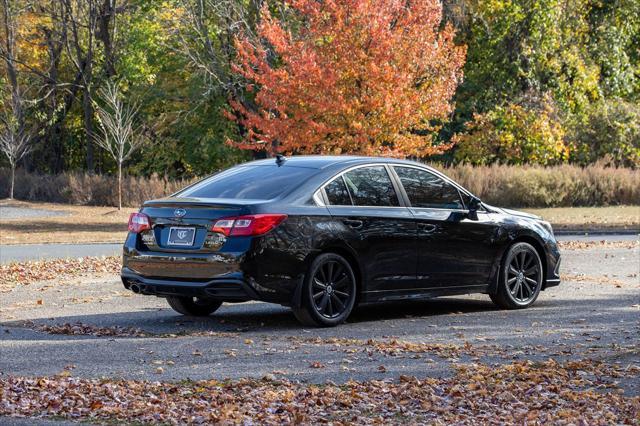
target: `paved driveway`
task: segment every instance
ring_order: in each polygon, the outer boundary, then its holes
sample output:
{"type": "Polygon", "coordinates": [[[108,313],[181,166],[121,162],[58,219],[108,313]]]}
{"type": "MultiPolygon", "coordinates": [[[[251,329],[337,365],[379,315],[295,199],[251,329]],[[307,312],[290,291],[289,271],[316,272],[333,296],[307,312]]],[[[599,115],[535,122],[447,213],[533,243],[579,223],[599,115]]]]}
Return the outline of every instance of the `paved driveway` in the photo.
{"type": "MultiPolygon", "coordinates": [[[[346,324],[332,329],[304,329],[297,323],[287,308],[263,303],[228,304],[211,317],[203,319],[182,317],[170,310],[163,299],[135,295],[124,290],[116,277],[88,277],[62,282],[47,282],[18,287],[0,298],[0,374],[25,375],[53,375],[67,369],[74,375],[89,377],[118,377],[159,380],[255,377],[273,375],[314,382],[375,378],[396,378],[401,374],[440,376],[450,374],[455,363],[473,361],[502,363],[525,358],[538,360],[593,357],[638,364],[640,341],[640,272],[639,249],[614,248],[564,251],[563,267],[566,280],[561,286],[545,291],[533,308],[519,311],[498,311],[485,296],[451,297],[416,303],[402,303],[361,307],[346,324]],[[66,323],[80,323],[85,335],[53,335],[66,323]],[[94,336],[100,327],[118,334],[135,334],[127,336],[94,336]]],[[[630,383],[629,392],[639,393],[638,383],[630,383]]]]}

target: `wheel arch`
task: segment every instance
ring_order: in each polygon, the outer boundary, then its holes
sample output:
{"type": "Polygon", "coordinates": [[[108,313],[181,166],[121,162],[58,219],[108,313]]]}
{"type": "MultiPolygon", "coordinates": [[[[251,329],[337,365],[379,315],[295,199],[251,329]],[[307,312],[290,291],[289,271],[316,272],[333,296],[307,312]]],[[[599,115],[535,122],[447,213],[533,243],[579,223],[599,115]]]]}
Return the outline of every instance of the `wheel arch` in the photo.
{"type": "Polygon", "coordinates": [[[546,285],[547,273],[547,259],[546,252],[542,243],[535,237],[531,235],[524,234],[518,236],[513,239],[506,245],[499,258],[499,263],[492,280],[489,292],[494,294],[497,288],[500,277],[500,273],[501,267],[510,248],[515,244],[524,242],[530,244],[537,252],[542,264],[542,270],[543,276],[542,289],[544,289],[546,285]]]}
{"type": "Polygon", "coordinates": [[[356,306],[359,301],[364,288],[364,276],[362,267],[354,250],[343,244],[327,244],[317,251],[315,251],[307,256],[305,260],[305,264],[307,271],[314,259],[323,254],[328,253],[333,253],[342,256],[350,265],[354,274],[356,282],[356,306]]]}

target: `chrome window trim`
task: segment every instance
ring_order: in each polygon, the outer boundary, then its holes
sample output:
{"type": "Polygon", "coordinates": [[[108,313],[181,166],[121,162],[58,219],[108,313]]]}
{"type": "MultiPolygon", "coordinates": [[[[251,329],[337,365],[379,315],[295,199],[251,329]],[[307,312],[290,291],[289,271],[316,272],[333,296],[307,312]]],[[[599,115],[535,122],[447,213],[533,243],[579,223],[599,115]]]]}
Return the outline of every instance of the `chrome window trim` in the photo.
{"type": "Polygon", "coordinates": [[[410,209],[419,210],[430,210],[447,211],[452,212],[469,213],[469,209],[450,209],[446,208],[428,207],[409,207],[410,209]]]}
{"type": "Polygon", "coordinates": [[[312,197],[317,206],[325,206],[327,205],[324,201],[321,191],[323,191],[323,188],[316,190],[312,197]]]}
{"type": "MultiPolygon", "coordinates": [[[[461,213],[465,214],[469,214],[471,212],[467,209],[448,209],[444,208],[424,207],[408,207],[409,209],[416,210],[432,210],[443,211],[461,213]]],[[[475,214],[488,214],[491,212],[483,210],[479,210],[475,212],[477,213],[475,214]]]]}

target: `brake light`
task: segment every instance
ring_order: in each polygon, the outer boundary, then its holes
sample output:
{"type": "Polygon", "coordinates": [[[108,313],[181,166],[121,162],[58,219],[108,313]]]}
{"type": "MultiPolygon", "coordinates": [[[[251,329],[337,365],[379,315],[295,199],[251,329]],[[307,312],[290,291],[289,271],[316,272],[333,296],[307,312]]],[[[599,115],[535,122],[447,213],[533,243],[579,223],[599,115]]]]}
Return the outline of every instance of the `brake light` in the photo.
{"type": "Polygon", "coordinates": [[[139,233],[145,230],[151,229],[150,221],[149,217],[145,214],[141,213],[132,213],[129,218],[128,227],[128,231],[135,233],[139,233]]]}
{"type": "Polygon", "coordinates": [[[264,234],[275,228],[278,225],[288,216],[284,214],[258,214],[256,215],[250,215],[235,217],[224,218],[216,221],[211,230],[215,232],[221,233],[227,236],[255,236],[264,234]]]}

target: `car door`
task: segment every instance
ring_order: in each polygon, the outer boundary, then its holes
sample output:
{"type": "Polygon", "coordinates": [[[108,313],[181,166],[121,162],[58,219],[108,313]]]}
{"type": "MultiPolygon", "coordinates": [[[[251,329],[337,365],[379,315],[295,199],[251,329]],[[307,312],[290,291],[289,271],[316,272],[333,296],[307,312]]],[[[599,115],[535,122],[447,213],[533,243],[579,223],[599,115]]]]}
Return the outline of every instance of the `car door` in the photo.
{"type": "Polygon", "coordinates": [[[401,184],[401,190],[410,205],[409,209],[416,219],[418,231],[417,244],[418,252],[417,281],[419,288],[437,288],[479,286],[487,284],[491,273],[492,265],[498,250],[496,240],[500,227],[487,212],[483,211],[470,215],[466,209],[463,197],[468,195],[459,191],[452,183],[437,174],[426,169],[410,166],[393,166],[393,171],[401,184]]]}
{"type": "Polygon", "coordinates": [[[347,238],[348,243],[357,253],[360,260],[365,282],[365,292],[383,292],[412,288],[415,284],[417,259],[416,242],[417,235],[414,217],[406,207],[402,205],[398,196],[396,184],[391,178],[387,166],[381,164],[356,167],[342,173],[324,186],[324,194],[330,214],[336,219],[347,238]]]}

